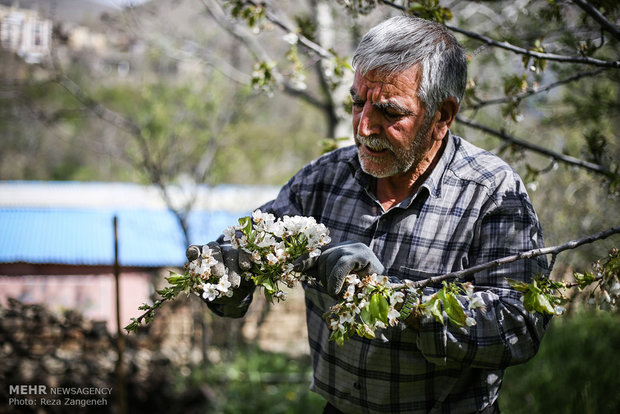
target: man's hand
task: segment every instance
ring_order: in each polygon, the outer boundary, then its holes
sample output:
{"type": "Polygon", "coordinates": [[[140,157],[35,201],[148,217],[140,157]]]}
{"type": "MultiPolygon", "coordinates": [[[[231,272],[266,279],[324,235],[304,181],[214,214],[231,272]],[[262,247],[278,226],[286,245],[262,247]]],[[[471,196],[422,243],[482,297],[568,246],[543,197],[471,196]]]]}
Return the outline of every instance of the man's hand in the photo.
{"type": "Polygon", "coordinates": [[[186,256],[189,262],[195,260],[201,255],[202,251],[205,247],[211,249],[212,255],[217,262],[212,268],[212,274],[217,277],[221,277],[228,273],[228,280],[231,284],[231,287],[235,289],[248,284],[241,276],[244,270],[249,270],[251,267],[250,255],[246,252],[240,249],[233,249],[231,245],[227,244],[220,245],[216,242],[211,242],[202,247],[195,245],[190,245],[186,251],[186,256]]]}
{"type": "Polygon", "coordinates": [[[340,294],[343,288],[345,277],[349,274],[353,273],[363,276],[369,275],[375,273],[380,274],[384,273],[385,269],[371,249],[363,243],[354,241],[347,241],[327,247],[318,257],[309,257],[298,260],[295,264],[295,270],[305,273],[318,279],[326,289],[331,296],[336,297],[340,294]]]}

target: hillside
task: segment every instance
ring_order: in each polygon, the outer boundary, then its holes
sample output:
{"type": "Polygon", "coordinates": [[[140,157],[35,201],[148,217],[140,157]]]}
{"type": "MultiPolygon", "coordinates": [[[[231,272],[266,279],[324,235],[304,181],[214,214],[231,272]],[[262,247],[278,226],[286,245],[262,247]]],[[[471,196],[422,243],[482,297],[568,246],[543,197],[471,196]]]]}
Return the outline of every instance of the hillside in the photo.
{"type": "Polygon", "coordinates": [[[89,0],[57,0],[53,1],[45,0],[0,0],[0,4],[7,6],[17,5],[21,8],[34,10],[38,10],[42,16],[49,18],[56,22],[62,22],[85,23],[99,20],[100,16],[105,13],[110,14],[118,12],[117,8],[108,6],[89,0]]]}

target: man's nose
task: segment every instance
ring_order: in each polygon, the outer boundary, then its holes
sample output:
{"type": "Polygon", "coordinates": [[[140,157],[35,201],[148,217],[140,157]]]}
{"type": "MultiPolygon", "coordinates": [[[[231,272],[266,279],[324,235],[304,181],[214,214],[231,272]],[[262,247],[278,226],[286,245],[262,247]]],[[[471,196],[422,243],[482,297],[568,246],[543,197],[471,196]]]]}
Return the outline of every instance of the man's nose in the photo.
{"type": "Polygon", "coordinates": [[[380,123],[378,118],[380,115],[377,110],[371,103],[367,101],[364,106],[359,117],[359,121],[357,127],[357,134],[363,136],[368,136],[380,133],[380,123]]]}

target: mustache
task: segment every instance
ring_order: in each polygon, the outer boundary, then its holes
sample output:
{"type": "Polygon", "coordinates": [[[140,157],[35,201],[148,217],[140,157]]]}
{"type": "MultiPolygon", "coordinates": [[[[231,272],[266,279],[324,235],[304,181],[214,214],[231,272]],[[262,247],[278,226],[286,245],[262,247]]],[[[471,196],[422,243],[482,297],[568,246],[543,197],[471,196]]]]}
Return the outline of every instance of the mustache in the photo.
{"type": "Polygon", "coordinates": [[[380,137],[376,135],[364,136],[357,134],[356,139],[359,144],[365,145],[374,150],[378,151],[382,150],[387,149],[391,151],[395,151],[392,145],[387,139],[380,137]]]}

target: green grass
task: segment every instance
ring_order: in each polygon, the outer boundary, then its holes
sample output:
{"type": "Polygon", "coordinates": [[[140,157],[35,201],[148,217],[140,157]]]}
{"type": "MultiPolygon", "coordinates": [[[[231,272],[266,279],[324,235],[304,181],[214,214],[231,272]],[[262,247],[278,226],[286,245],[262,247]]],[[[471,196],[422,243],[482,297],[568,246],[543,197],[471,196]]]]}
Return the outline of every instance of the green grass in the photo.
{"type": "MultiPolygon", "coordinates": [[[[508,368],[500,394],[500,407],[503,414],[541,413],[584,414],[620,413],[620,357],[620,314],[581,310],[571,317],[555,317],[536,356],[526,364],[508,368]]],[[[204,407],[204,412],[231,414],[259,413],[274,414],[308,414],[322,412],[325,401],[319,396],[309,391],[311,379],[311,365],[308,357],[294,359],[282,354],[262,351],[255,347],[236,350],[232,360],[194,368],[189,376],[182,378],[179,383],[181,390],[207,386],[212,397],[209,406],[204,407]]]]}
{"type": "Polygon", "coordinates": [[[311,367],[309,357],[301,358],[292,358],[282,354],[262,351],[255,347],[239,349],[232,361],[214,364],[193,370],[190,376],[182,380],[182,388],[208,386],[214,398],[205,411],[226,414],[248,414],[252,413],[279,414],[306,414],[321,413],[326,400],[309,390],[311,379],[311,367]]]}
{"type": "Polygon", "coordinates": [[[500,393],[500,407],[503,414],[570,413],[586,414],[591,413],[620,413],[620,359],[618,355],[620,348],[620,318],[618,314],[582,310],[570,317],[555,317],[545,337],[537,355],[525,364],[509,368],[506,373],[503,387],[500,393]]]}

